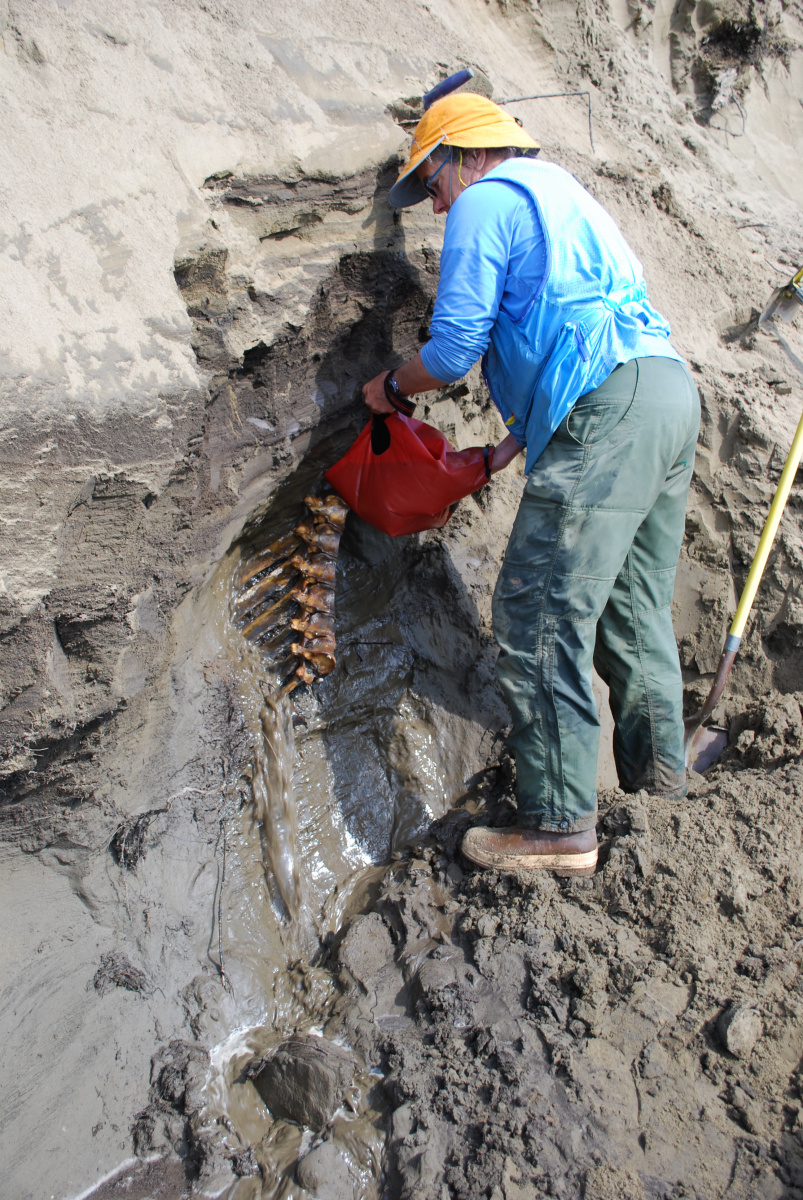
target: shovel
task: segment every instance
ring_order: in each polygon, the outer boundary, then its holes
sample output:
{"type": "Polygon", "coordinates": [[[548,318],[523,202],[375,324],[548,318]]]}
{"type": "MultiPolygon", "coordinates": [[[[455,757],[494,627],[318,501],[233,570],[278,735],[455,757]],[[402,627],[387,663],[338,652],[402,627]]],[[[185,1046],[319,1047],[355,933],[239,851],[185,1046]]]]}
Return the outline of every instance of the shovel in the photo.
{"type": "Polygon", "coordinates": [[[803,282],[803,267],[801,267],[788,283],[777,288],[772,294],[768,303],[759,320],[760,325],[775,315],[784,323],[791,320],[796,314],[799,308],[803,307],[803,290],[800,286],[803,282]]]}
{"type": "MultiPolygon", "coordinates": [[[[711,714],[718,703],[738,652],[746,622],[749,616],[803,451],[803,414],[802,414],[772,503],[758,545],[734,618],[725,641],[716,676],[702,709],[684,721],[684,749],[686,765],[698,766],[697,751],[701,749],[700,771],[717,757],[724,744],[715,749],[715,737],[711,736],[713,731],[703,729],[703,723],[711,714]],[[703,741],[708,741],[708,754],[704,752],[703,741]]],[[[795,278],[803,279],[803,267],[795,278]]],[[[777,288],[775,295],[786,290],[777,288]]]]}

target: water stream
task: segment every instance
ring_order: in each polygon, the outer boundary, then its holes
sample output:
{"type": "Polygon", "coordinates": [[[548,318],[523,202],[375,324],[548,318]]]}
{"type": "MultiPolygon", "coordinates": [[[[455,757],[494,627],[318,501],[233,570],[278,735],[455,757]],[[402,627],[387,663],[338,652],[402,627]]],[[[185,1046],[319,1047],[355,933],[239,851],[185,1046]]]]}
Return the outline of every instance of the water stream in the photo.
{"type": "MultiPolygon", "coordinates": [[[[237,590],[237,568],[259,539],[259,533],[227,553],[205,593],[205,617],[219,647],[217,661],[225,663],[250,745],[250,756],[239,790],[231,789],[225,800],[223,817],[229,831],[223,910],[223,965],[230,995],[229,1013],[247,1019],[213,1048],[199,1130],[214,1131],[231,1154],[249,1148],[263,1175],[245,1177],[226,1193],[237,1200],[290,1200],[310,1195],[292,1181],[298,1157],[312,1146],[313,1134],[287,1122],[274,1120],[244,1071],[251,1062],[275,1048],[291,1031],[320,1033],[338,993],[331,973],[322,962],[329,941],[355,911],[360,911],[383,874],[348,831],[333,795],[317,698],[303,691],[290,698],[281,692],[282,669],[273,653],[247,641],[230,617],[237,590]]],[[[359,1075],[327,1134],[351,1166],[357,1200],[376,1200],[385,1135],[382,1113],[372,1103],[377,1080],[367,1072],[359,1075]]]]}

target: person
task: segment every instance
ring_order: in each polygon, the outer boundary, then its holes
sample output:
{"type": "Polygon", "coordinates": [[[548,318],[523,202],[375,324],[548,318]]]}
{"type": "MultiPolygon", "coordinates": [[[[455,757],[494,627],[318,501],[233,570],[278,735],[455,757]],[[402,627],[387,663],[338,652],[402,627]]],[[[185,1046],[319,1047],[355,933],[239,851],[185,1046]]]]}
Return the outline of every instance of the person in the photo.
{"type": "Polygon", "coordinates": [[[463,839],[463,852],[474,863],[507,871],[540,868],[566,875],[591,874],[597,863],[595,786],[599,723],[592,687],[593,665],[609,687],[618,778],[623,789],[677,797],[685,796],[681,675],[670,610],[699,424],[699,397],[686,365],[669,340],[669,325],[648,301],[641,266],[608,212],[565,169],[537,157],[539,146],[505,110],[477,94],[456,93],[432,104],[416,128],[408,162],[390,192],[390,204],[402,208],[431,197],[435,214],[446,214],[439,283],[429,339],[415,358],[365,384],[362,395],[372,413],[413,412],[412,396],[460,379],[481,355],[488,389],[510,432],[493,451],[491,472],[500,471],[524,451],[526,482],[494,593],[494,634],[499,646],[497,674],[512,716],[510,742],[515,756],[518,818],[513,828],[471,828],[463,839]]]}

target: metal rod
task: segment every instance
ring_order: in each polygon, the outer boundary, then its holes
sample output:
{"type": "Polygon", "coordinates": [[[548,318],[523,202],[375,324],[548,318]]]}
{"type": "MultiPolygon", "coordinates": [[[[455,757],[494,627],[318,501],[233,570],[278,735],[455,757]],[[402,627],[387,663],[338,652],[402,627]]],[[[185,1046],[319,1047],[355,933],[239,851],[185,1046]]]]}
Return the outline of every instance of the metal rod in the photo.
{"type": "Polygon", "coordinates": [[[590,91],[572,91],[559,93],[539,94],[514,98],[506,100],[501,100],[497,102],[500,106],[515,103],[533,100],[558,98],[579,96],[580,97],[586,97],[588,105],[589,136],[592,152],[595,152],[593,133],[592,100],[590,91]]]}

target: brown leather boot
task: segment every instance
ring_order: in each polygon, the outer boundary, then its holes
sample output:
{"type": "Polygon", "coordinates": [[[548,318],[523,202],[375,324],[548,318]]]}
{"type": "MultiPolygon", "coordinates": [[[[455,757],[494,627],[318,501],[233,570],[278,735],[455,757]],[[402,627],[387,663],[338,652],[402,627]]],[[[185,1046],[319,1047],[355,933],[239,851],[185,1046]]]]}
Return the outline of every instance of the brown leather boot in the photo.
{"type": "Polygon", "coordinates": [[[593,874],[597,864],[597,842],[595,829],[574,833],[562,834],[518,827],[496,829],[485,827],[473,827],[464,836],[461,849],[464,855],[478,865],[508,872],[535,870],[549,870],[560,876],[587,876],[593,874]]]}

